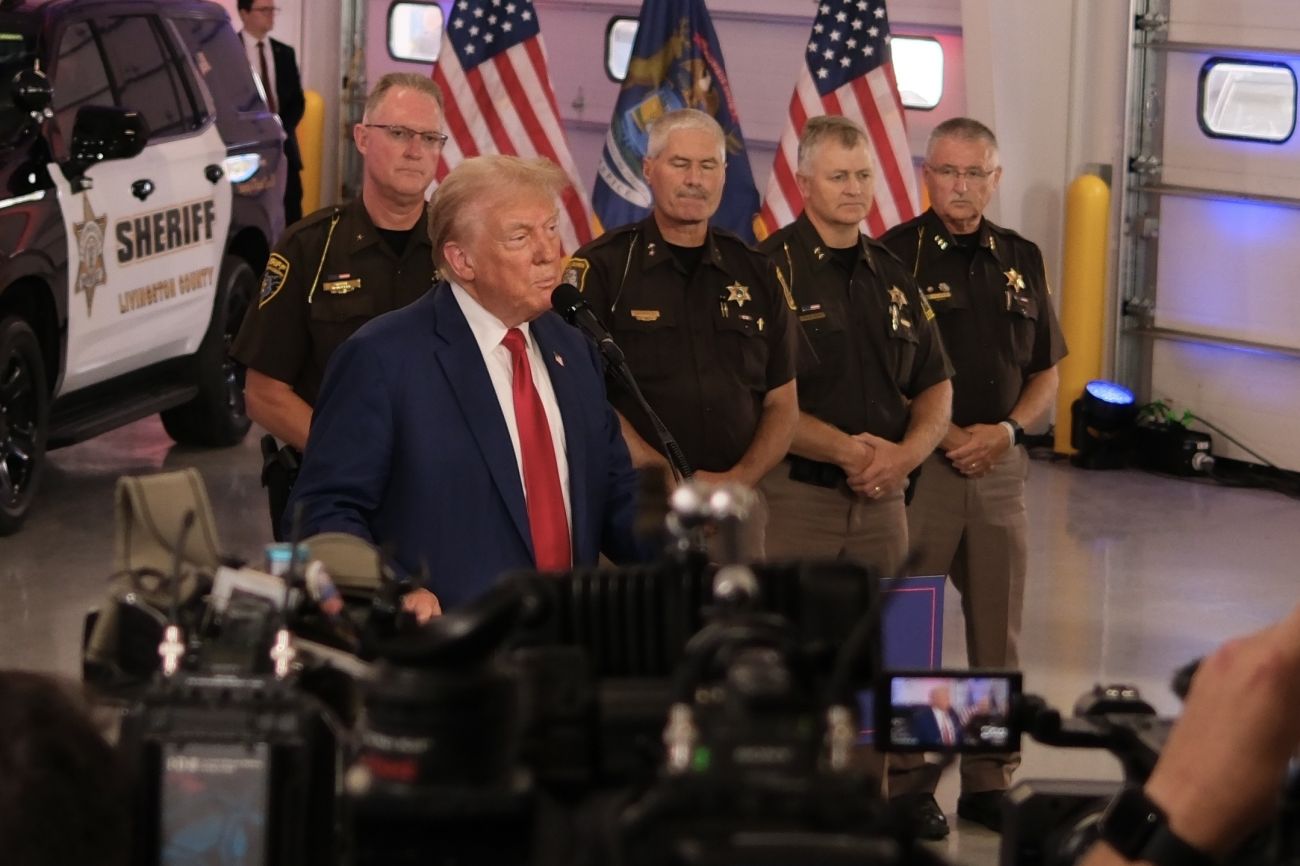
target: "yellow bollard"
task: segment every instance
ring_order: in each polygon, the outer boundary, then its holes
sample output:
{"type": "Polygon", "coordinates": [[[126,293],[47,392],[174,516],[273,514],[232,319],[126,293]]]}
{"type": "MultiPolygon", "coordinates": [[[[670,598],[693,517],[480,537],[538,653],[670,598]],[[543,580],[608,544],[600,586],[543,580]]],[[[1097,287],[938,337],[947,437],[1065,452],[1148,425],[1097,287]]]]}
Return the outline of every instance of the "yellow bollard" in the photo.
{"type": "Polygon", "coordinates": [[[1054,451],[1070,455],[1071,407],[1073,402],[1080,397],[1087,382],[1101,377],[1102,371],[1107,263],[1107,237],[1110,203],[1109,186],[1096,175],[1083,175],[1072,182],[1067,192],[1064,238],[1063,273],[1061,291],[1060,322],[1070,353],[1060,362],[1054,451]]]}
{"type": "Polygon", "coordinates": [[[303,163],[301,178],[303,190],[302,212],[305,216],[321,208],[321,193],[323,150],[324,109],[322,97],[316,90],[306,90],[305,95],[305,111],[296,131],[298,143],[303,163]]]}

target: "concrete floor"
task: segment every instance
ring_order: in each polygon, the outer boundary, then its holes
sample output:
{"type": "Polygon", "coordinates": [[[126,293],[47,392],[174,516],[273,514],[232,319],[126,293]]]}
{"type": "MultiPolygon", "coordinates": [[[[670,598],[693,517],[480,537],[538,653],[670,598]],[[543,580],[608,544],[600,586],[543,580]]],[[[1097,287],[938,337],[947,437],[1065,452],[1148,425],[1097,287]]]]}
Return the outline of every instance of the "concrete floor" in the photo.
{"type": "MultiPolygon", "coordinates": [[[[1023,645],[1025,688],[1066,711],[1094,682],[1133,682],[1161,712],[1175,713],[1178,705],[1167,685],[1171,671],[1230,637],[1266,624],[1300,601],[1300,503],[1275,493],[1229,489],[1133,472],[1084,472],[1060,463],[1032,463],[1028,497],[1032,531],[1023,645]]],[[[175,447],[153,418],[78,446],[54,452],[37,506],[21,534],[0,540],[0,668],[19,667],[76,676],[79,670],[79,638],[84,610],[98,601],[113,559],[113,489],[117,476],[194,466],[205,476],[224,551],[255,559],[268,536],[255,430],[239,448],[205,451],[175,447]]],[[[1119,778],[1118,764],[1104,755],[1029,745],[1018,778],[1119,778]]],[[[939,790],[939,802],[953,821],[954,835],[938,848],[960,862],[990,866],[998,861],[996,835],[954,820],[956,789],[951,773],[939,790]]],[[[944,661],[955,666],[964,663],[959,602],[948,592],[944,661]]]]}

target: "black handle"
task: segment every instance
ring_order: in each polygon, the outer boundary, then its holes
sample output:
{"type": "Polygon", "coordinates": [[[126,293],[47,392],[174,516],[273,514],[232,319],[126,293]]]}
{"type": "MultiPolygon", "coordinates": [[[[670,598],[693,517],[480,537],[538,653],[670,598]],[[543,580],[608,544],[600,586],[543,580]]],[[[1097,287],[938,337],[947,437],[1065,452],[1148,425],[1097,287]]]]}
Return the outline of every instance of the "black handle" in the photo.
{"type": "Polygon", "coordinates": [[[224,170],[219,164],[210,164],[204,168],[205,177],[214,185],[224,176],[224,170]]]}
{"type": "Polygon", "coordinates": [[[147,179],[140,179],[133,182],[131,185],[132,194],[141,201],[145,201],[154,191],[155,187],[152,181],[147,179]]]}

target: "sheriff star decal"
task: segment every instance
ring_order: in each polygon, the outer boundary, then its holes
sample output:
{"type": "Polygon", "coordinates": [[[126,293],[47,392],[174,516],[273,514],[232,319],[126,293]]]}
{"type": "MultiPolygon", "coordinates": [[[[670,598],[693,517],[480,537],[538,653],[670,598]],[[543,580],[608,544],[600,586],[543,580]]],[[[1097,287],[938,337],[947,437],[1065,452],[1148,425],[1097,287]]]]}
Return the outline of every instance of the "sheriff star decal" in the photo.
{"type": "Polygon", "coordinates": [[[85,294],[87,309],[87,316],[91,314],[95,289],[107,283],[107,278],[104,260],[104,245],[107,223],[107,215],[97,216],[92,211],[88,195],[83,194],[83,204],[84,222],[74,223],[73,229],[77,245],[79,262],[75,288],[75,292],[85,294]]]}
{"type": "Polygon", "coordinates": [[[726,286],[728,294],[726,301],[736,303],[737,307],[743,308],[744,304],[752,300],[749,288],[741,283],[737,282],[726,286]]]}

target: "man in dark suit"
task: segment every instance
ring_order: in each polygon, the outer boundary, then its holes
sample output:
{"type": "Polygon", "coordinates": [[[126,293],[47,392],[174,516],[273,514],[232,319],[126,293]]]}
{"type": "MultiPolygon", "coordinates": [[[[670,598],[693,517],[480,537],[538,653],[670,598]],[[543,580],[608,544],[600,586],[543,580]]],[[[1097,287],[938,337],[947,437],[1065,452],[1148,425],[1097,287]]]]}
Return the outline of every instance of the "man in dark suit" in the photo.
{"type": "Polygon", "coordinates": [[[285,147],[288,169],[285,196],[285,226],[291,225],[302,218],[302,187],[300,173],[303,166],[295,131],[305,112],[305,99],[294,50],[286,44],[269,37],[278,7],[272,5],[272,0],[237,0],[237,10],[243,25],[240,36],[251,67],[262,81],[268,97],[269,108],[280,117],[286,134],[285,147]]]}
{"type": "Polygon", "coordinates": [[[413,574],[428,565],[429,583],[407,597],[407,607],[422,620],[481,595],[501,573],[513,569],[563,570],[575,565],[594,565],[600,552],[621,563],[641,554],[632,532],[637,483],[616,415],[606,400],[601,365],[593,345],[550,311],[550,294],[562,275],[557,196],[566,178],[547,161],[489,155],[465,161],[445,178],[429,208],[428,225],[434,260],[446,281],[412,305],[370,321],[334,353],[314,410],[304,463],[288,512],[301,502],[305,532],[344,531],[392,548],[398,563],[413,574]]]}

